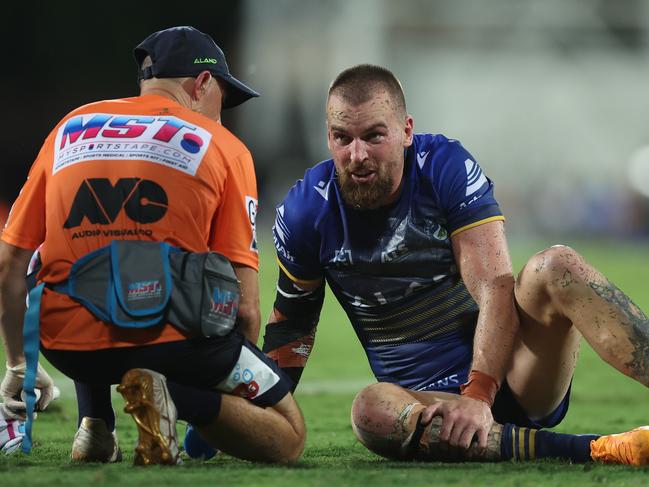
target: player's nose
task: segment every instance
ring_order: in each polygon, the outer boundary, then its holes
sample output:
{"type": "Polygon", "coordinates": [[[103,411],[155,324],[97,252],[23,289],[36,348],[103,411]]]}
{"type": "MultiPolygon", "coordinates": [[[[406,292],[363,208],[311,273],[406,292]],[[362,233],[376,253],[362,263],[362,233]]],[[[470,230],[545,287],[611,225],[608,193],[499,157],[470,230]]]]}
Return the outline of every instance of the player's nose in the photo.
{"type": "Polygon", "coordinates": [[[368,158],[367,148],[365,142],[359,139],[355,139],[349,144],[350,156],[350,162],[362,162],[368,158]]]}

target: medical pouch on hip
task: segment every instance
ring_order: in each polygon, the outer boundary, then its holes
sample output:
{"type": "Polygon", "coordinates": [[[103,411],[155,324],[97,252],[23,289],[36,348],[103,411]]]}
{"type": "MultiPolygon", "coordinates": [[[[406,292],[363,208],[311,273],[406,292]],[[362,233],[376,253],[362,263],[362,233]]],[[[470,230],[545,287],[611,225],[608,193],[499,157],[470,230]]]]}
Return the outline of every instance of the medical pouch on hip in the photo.
{"type": "Polygon", "coordinates": [[[124,328],[144,328],[167,322],[181,330],[206,337],[225,336],[233,329],[237,316],[240,294],[239,284],[230,261],[224,256],[216,252],[196,253],[184,251],[165,243],[125,240],[117,240],[82,257],[72,265],[68,279],[62,283],[37,285],[30,290],[27,310],[24,323],[24,349],[27,365],[23,388],[26,394],[27,415],[26,436],[22,450],[28,453],[31,448],[31,420],[35,404],[34,386],[38,360],[39,339],[40,302],[44,286],[69,296],[83,305],[102,321],[124,328]]]}
{"type": "Polygon", "coordinates": [[[100,320],[125,328],[143,328],[158,324],[164,320],[184,331],[209,337],[227,335],[233,328],[237,315],[239,299],[239,288],[237,279],[229,260],[217,252],[199,253],[185,252],[166,243],[135,241],[113,241],[110,245],[97,250],[81,258],[73,264],[67,281],[51,286],[54,291],[66,294],[85,306],[100,320]]]}

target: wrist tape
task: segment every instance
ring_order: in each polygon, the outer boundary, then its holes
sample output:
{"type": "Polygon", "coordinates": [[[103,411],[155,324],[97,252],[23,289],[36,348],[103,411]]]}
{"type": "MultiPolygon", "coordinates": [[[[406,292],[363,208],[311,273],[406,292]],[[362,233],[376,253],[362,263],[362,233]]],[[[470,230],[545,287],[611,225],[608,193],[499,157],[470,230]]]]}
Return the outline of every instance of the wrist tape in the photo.
{"type": "Polygon", "coordinates": [[[461,395],[485,402],[491,407],[493,405],[496,394],[499,388],[499,386],[496,380],[488,374],[475,370],[471,370],[468,380],[466,383],[460,386],[460,391],[461,395]]]}

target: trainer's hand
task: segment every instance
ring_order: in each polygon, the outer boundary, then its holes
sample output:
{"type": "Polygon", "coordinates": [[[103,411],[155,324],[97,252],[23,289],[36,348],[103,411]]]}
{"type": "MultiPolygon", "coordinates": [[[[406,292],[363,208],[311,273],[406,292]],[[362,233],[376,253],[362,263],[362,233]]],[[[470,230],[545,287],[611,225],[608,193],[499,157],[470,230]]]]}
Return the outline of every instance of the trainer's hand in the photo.
{"type": "Polygon", "coordinates": [[[428,424],[436,416],[442,416],[443,420],[440,430],[440,440],[448,442],[450,446],[468,449],[477,433],[479,449],[485,449],[487,445],[488,434],[494,422],[491,410],[487,403],[461,395],[457,400],[442,400],[428,407],[423,411],[421,420],[423,424],[428,424]]]}
{"type": "MultiPolygon", "coordinates": [[[[0,386],[0,395],[4,404],[2,406],[6,416],[15,419],[25,419],[26,415],[26,405],[21,396],[26,367],[26,363],[22,363],[13,367],[7,365],[5,375],[0,386]]],[[[46,409],[54,396],[54,384],[51,377],[39,363],[37,373],[35,387],[40,389],[41,394],[36,406],[36,410],[42,411],[46,409]]]]}

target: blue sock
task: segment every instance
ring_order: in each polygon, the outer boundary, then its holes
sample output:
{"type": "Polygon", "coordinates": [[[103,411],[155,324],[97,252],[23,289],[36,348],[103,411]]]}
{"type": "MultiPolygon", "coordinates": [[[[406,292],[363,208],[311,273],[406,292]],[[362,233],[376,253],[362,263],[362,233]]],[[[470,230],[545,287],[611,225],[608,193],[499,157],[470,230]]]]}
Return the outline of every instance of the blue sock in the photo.
{"type": "Polygon", "coordinates": [[[183,445],[185,451],[190,458],[207,460],[212,458],[217,454],[218,450],[207,443],[198,433],[191,424],[188,424],[183,445]]]}
{"type": "Polygon", "coordinates": [[[584,463],[592,461],[590,455],[590,442],[597,439],[600,435],[582,435],[564,434],[516,426],[511,424],[504,424],[501,439],[501,456],[503,460],[513,459],[519,461],[531,460],[543,458],[556,458],[569,460],[575,463],[584,463]]]}

